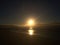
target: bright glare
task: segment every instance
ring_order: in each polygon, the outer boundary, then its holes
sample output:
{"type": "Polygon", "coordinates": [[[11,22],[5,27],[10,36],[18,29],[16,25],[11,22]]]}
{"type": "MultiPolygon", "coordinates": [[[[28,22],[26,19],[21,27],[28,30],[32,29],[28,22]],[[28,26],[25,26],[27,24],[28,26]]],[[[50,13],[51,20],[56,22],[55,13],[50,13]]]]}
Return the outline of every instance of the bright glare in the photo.
{"type": "Polygon", "coordinates": [[[31,29],[29,30],[28,31],[29,35],[33,35],[34,31],[31,29]]]}
{"type": "Polygon", "coordinates": [[[33,21],[32,19],[28,21],[28,25],[31,26],[35,25],[34,24],[34,19],[33,21]]]}

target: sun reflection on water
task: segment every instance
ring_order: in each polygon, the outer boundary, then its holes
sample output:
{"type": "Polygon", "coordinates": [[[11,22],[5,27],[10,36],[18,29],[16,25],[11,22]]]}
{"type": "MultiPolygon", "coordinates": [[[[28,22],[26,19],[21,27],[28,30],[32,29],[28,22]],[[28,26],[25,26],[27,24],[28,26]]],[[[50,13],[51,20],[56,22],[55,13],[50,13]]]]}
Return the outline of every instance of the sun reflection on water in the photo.
{"type": "Polygon", "coordinates": [[[31,26],[29,30],[28,31],[29,36],[30,35],[34,35],[34,31],[31,26]]]}

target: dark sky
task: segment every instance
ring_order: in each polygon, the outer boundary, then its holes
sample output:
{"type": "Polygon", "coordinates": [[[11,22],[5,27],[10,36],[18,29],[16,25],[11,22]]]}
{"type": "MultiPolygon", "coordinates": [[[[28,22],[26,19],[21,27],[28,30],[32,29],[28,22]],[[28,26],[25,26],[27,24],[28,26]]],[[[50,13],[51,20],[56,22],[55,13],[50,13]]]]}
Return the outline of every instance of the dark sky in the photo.
{"type": "Polygon", "coordinates": [[[38,22],[41,23],[39,22],[45,23],[58,22],[60,22],[60,1],[58,0],[19,0],[21,1],[17,0],[9,0],[11,1],[7,0],[3,0],[1,1],[0,2],[0,24],[22,24],[28,20],[26,19],[32,18],[36,19],[36,22],[38,22]]]}

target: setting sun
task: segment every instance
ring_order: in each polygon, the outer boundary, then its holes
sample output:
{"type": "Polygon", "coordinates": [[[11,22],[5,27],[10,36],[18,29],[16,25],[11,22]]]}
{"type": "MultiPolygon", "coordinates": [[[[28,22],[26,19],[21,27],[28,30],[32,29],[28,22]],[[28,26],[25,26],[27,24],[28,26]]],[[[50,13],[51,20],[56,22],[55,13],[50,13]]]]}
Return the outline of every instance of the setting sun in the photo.
{"type": "Polygon", "coordinates": [[[34,24],[34,20],[30,19],[28,22],[29,27],[30,26],[33,26],[34,24]]]}

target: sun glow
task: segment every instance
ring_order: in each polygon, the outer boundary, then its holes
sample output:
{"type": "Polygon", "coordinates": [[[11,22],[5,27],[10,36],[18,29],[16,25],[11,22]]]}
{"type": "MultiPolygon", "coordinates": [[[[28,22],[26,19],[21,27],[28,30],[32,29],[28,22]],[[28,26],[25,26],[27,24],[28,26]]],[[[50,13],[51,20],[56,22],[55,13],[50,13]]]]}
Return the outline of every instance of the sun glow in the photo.
{"type": "Polygon", "coordinates": [[[34,24],[34,20],[30,19],[28,22],[28,26],[33,26],[34,24]]]}

